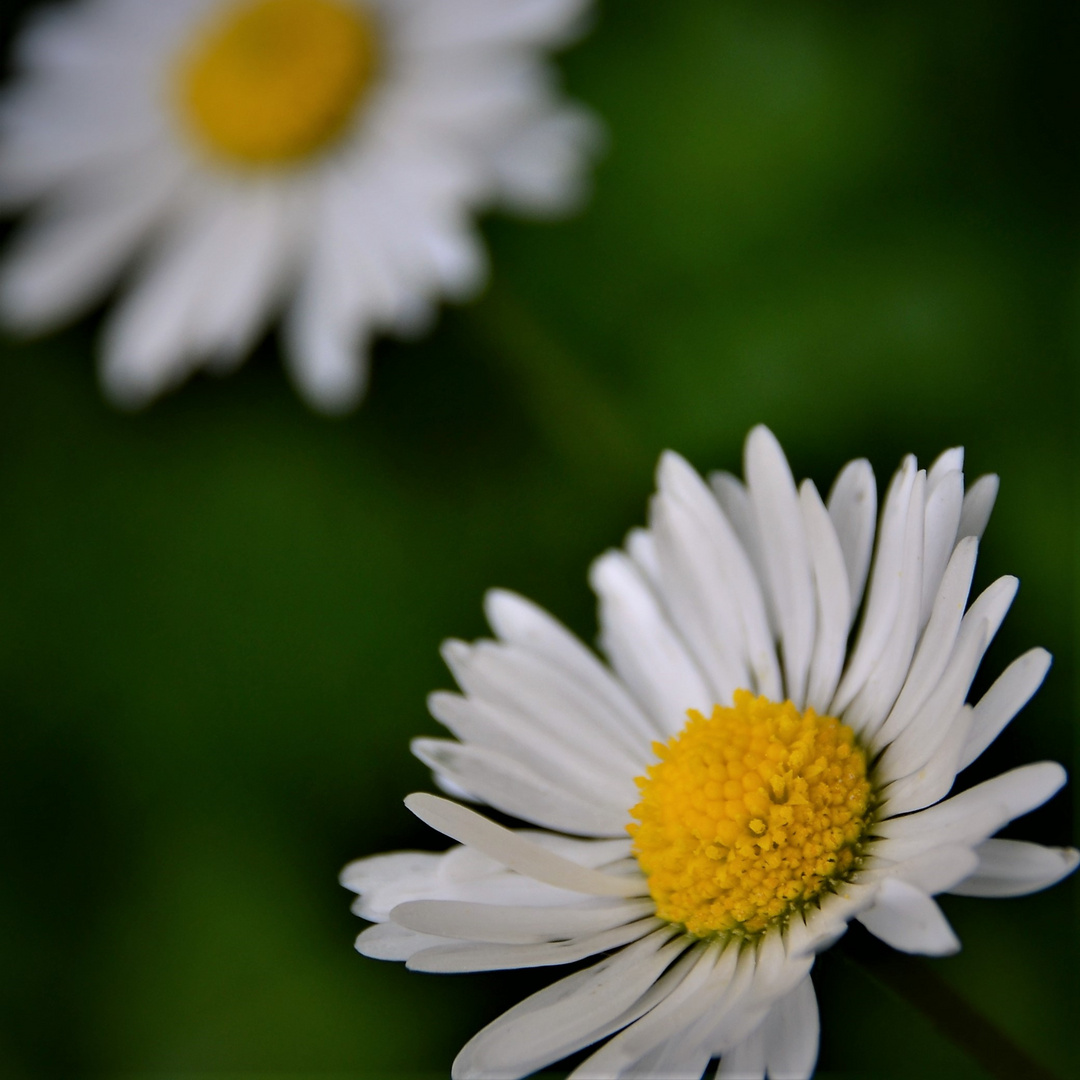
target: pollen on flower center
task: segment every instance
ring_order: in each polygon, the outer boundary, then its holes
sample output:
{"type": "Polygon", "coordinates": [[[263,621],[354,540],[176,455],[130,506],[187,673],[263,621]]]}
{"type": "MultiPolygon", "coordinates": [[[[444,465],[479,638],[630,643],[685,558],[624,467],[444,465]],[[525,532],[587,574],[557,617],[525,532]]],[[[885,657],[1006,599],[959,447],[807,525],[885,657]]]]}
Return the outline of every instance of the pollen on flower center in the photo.
{"type": "Polygon", "coordinates": [[[377,65],[377,39],[374,23],[360,4],[344,0],[235,0],[202,27],[179,59],[177,86],[180,108],[190,132],[211,152],[234,163],[251,166],[283,164],[310,156],[340,135],[371,86],[377,65]]]}
{"type": "Polygon", "coordinates": [[[635,855],[646,876],[659,916],[700,937],[733,934],[756,935],[779,923],[853,870],[868,821],[870,794],[865,755],[855,742],[853,731],[837,719],[737,691],[731,708],[716,706],[710,718],[691,709],[686,727],[666,744],[653,744],[660,761],[637,780],[642,800],[630,811],[636,822],[628,825],[635,855]]]}

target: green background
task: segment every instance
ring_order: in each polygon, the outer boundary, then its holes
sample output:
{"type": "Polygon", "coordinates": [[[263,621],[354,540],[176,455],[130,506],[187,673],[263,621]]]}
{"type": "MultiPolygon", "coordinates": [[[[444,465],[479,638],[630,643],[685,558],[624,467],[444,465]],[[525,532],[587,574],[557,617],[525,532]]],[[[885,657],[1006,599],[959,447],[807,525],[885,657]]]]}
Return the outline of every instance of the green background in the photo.
{"type": "MultiPolygon", "coordinates": [[[[335,876],[347,859],[392,848],[444,846],[400,805],[405,793],[432,785],[406,748],[410,735],[436,732],[424,695],[451,682],[436,653],[442,638],[482,636],[481,593],[496,584],[531,595],[591,641],[596,629],[586,565],[643,518],[657,452],[674,446],[700,468],[739,469],[743,435],[758,420],[774,427],[797,473],[825,488],[846,459],[868,455],[882,483],[909,449],[925,464],[945,446],[966,444],[969,477],[996,470],[1003,483],[976,582],[1015,572],[1022,588],[974,690],[978,694],[1015,654],[1041,643],[1057,658],[1044,689],[963,782],[1041,757],[1075,763],[1076,373],[1078,320],[1078,24],[1069,4],[976,2],[890,4],[610,0],[589,37],[559,60],[568,90],[604,117],[610,138],[586,212],[560,224],[484,219],[495,274],[486,299],[445,313],[425,342],[377,346],[371,395],[356,414],[334,422],[309,414],[289,387],[270,339],[235,377],[198,379],[141,414],[124,416],[103,405],[93,375],[97,316],[41,342],[0,341],[0,1066],[3,1076],[439,1076],[470,1033],[554,972],[428,977],[354,954],[355,920],[335,876]]],[[[1059,1077],[1078,1074],[1078,889],[1074,881],[1031,899],[943,901],[965,949],[932,969],[1059,1077]]],[[[984,1074],[914,1008],[866,974],[845,942],[818,963],[825,1075],[977,1077],[984,1074]]],[[[1077,835],[1068,791],[1008,833],[1063,845],[1077,835]]],[[[1,15],[9,36],[18,8],[1,15]]]]}

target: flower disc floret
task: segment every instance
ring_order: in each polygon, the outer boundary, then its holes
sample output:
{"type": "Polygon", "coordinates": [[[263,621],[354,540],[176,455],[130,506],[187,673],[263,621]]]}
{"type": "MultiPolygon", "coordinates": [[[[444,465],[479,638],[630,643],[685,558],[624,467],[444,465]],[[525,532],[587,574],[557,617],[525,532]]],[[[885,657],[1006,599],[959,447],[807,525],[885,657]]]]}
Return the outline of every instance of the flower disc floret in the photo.
{"type": "Polygon", "coordinates": [[[871,787],[866,775],[866,758],[851,729],[833,717],[738,691],[732,707],[716,706],[710,717],[690,709],[688,724],[666,744],[653,743],[659,760],[637,782],[642,800],[630,811],[636,822],[629,825],[634,850],[657,906],[657,915],[699,937],[761,934],[853,872],[868,823],[871,787]]]}
{"type": "Polygon", "coordinates": [[[284,164],[311,156],[340,136],[370,86],[377,66],[377,38],[374,25],[362,6],[337,0],[252,0],[230,6],[198,34],[180,60],[178,85],[181,111],[192,134],[214,155],[234,163],[251,166],[284,164]]]}

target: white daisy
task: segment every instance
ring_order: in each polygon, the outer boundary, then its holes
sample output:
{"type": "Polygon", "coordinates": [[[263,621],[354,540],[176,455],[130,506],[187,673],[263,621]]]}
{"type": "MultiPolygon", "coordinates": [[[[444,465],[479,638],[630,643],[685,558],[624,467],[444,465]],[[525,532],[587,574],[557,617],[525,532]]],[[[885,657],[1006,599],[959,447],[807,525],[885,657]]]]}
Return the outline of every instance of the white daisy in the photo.
{"type": "Polygon", "coordinates": [[[541,831],[510,830],[451,800],[415,793],[405,803],[423,821],[462,844],[443,854],[407,852],[365,858],[345,867],[341,882],[358,894],[354,912],[376,923],[356,940],[360,952],[435,973],[565,964],[602,953],[605,957],[519,1003],[472,1038],[454,1062],[454,1077],[517,1078],[606,1039],[572,1077],[697,1077],[719,1056],[719,1077],[806,1077],[815,1067],[820,1026],[810,972],[815,957],[857,919],[886,943],[907,952],[943,956],[960,946],[932,895],[1016,896],[1046,887],[1075,869],[1078,852],[990,837],[1008,822],[1045,802],[1066,780],[1056,762],[1023,766],[946,799],[957,774],[978,757],[1040,685],[1051,659],[1035,648],[1011,664],[976,705],[964,703],[977,668],[1017,589],[1014,577],[1000,578],[967,607],[978,542],[997,493],[997,477],[983,477],[964,493],[961,449],[948,450],[925,472],[907,457],[886,493],[865,606],[861,602],[874,547],[875,483],[865,459],[845,466],[825,503],[810,480],[797,489],[779,443],[761,426],[747,438],[746,483],[721,472],[708,484],[677,454],[662,456],[648,527],[597,561],[592,570],[608,667],[546,613],[510,592],[490,592],[486,609],[497,641],[447,643],[444,654],[464,694],[434,693],[430,710],[459,740],[417,739],[413,748],[445,789],[539,826],[541,831]],[[850,651],[848,637],[861,606],[863,619],[850,651]]]}
{"type": "Polygon", "coordinates": [[[368,343],[375,332],[411,333],[428,323],[439,297],[462,297],[477,288],[486,271],[483,249],[469,218],[478,207],[495,204],[539,214],[565,209],[577,199],[597,127],[587,113],[560,101],[541,50],[564,43],[578,28],[590,0],[81,0],[41,11],[16,43],[15,66],[21,77],[0,104],[0,202],[12,209],[34,203],[39,212],[17,239],[0,278],[0,313],[11,326],[30,333],[48,329],[97,301],[134,259],[137,263],[127,295],[105,331],[102,377],[107,393],[121,405],[138,406],[203,366],[222,371],[238,363],[279,305],[288,302],[284,336],[288,365],[309,402],[328,411],[351,407],[365,390],[368,343]]]}

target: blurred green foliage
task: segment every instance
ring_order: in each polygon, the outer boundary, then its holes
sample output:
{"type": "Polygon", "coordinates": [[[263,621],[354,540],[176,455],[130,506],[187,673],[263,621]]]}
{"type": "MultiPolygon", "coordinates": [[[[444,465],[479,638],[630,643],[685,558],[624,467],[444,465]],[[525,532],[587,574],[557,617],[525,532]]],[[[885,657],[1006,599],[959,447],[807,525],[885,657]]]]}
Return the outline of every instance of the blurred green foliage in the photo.
{"type": "MultiPolygon", "coordinates": [[[[975,692],[1019,652],[1042,643],[1057,656],[1048,683],[973,774],[1049,756],[1074,765],[1077,268],[1080,261],[1076,12],[1055,2],[907,4],[610,0],[589,37],[561,60],[569,90],[604,115],[611,140],[587,212],[566,224],[485,221],[495,275],[488,299],[445,314],[426,342],[378,346],[371,397],[356,415],[333,423],[307,414],[286,383],[271,341],[229,380],[201,378],[141,415],[120,415],[101,403],[93,373],[94,319],[40,343],[0,342],[0,926],[0,1073],[9,1076],[444,1076],[457,1047],[479,1026],[553,973],[436,978],[356,957],[350,945],[359,927],[334,876],[348,858],[392,848],[443,846],[401,807],[401,796],[431,782],[406,749],[410,735],[434,730],[423,696],[450,681],[436,654],[441,638],[482,635],[481,592],[496,583],[532,595],[591,641],[596,627],[584,575],[589,560],[642,520],[657,451],[672,445],[701,467],[738,469],[742,436],[758,420],[776,430],[796,471],[825,487],[844,460],[866,454],[883,480],[908,449],[926,462],[947,445],[966,444],[969,475],[998,470],[1003,487],[981,560],[978,581],[1016,572],[1023,585],[975,692]]],[[[966,948],[933,968],[1037,1059],[1063,1077],[1078,1073],[1078,890],[1075,882],[1027,900],[944,902],[966,948]]],[[[824,1076],[981,1075],[925,1018],[853,965],[841,946],[819,962],[824,1076]]],[[[1069,795],[1014,826],[1011,834],[1060,844],[1076,837],[1069,795]]],[[[20,6],[2,14],[9,34],[20,6]]]]}

